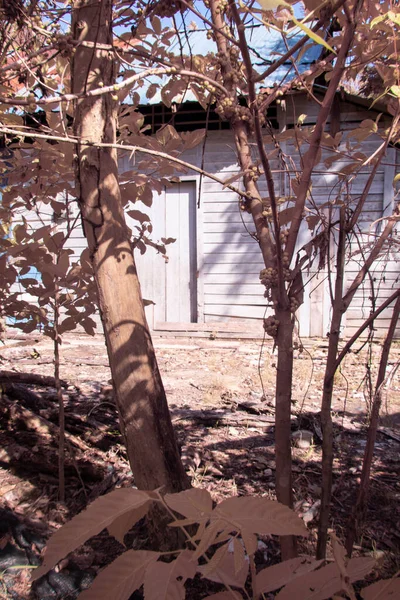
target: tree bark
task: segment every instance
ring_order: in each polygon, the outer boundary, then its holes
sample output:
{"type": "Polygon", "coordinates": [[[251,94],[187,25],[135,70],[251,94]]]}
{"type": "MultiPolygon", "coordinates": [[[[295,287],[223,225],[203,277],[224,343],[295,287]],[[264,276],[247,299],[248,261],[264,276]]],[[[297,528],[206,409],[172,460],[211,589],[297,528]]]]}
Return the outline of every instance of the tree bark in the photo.
{"type": "MultiPolygon", "coordinates": [[[[280,321],[276,341],[278,351],[276,388],[275,439],[276,465],[276,489],[278,501],[290,507],[293,506],[292,490],[291,429],[291,399],[293,364],[293,320],[282,272],[282,251],[279,235],[280,231],[276,208],[276,196],[271,169],[263,145],[261,127],[257,108],[252,66],[244,31],[234,2],[230,2],[230,9],[237,26],[241,52],[247,72],[249,96],[249,102],[253,117],[259,153],[262,162],[274,218],[275,241],[273,240],[268,223],[263,214],[263,205],[258,186],[251,173],[254,163],[251,153],[248,127],[245,122],[234,115],[229,119],[234,135],[238,159],[243,174],[243,183],[246,191],[252,198],[247,204],[247,209],[251,213],[256,230],[257,238],[266,268],[278,269],[278,289],[273,291],[273,298],[276,302],[275,316],[280,321]]],[[[224,85],[229,92],[234,103],[239,106],[236,86],[232,84],[232,74],[236,70],[229,52],[229,43],[221,32],[226,25],[218,3],[213,0],[210,5],[215,38],[219,53],[226,58],[221,64],[221,71],[224,85]]],[[[290,559],[297,555],[295,536],[284,536],[280,539],[282,560],[290,559]]]]}
{"type": "MultiPolygon", "coordinates": [[[[116,115],[118,103],[114,96],[107,95],[80,99],[75,103],[74,132],[77,137],[77,180],[80,207],[97,289],[98,299],[112,375],[121,428],[135,481],[139,489],[154,489],[163,486],[163,491],[177,492],[190,486],[180,459],[165,395],[145,314],[129,232],[125,222],[118,179],[118,169],[116,149],[95,147],[98,142],[116,143],[116,115]]],[[[94,43],[94,47],[77,45],[72,62],[72,93],[80,93],[102,86],[114,85],[116,80],[116,67],[112,51],[96,48],[96,44],[112,44],[112,0],[104,0],[100,3],[94,3],[90,0],[74,0],[72,26],[74,39],[94,43]]]]}
{"type": "Polygon", "coordinates": [[[336,370],[335,364],[338,351],[341,324],[344,311],[343,304],[343,290],[346,234],[345,227],[345,208],[343,205],[340,209],[340,223],[336,262],[335,292],[334,293],[327,359],[324,379],[321,409],[321,424],[323,437],[322,446],[322,482],[321,505],[317,549],[317,558],[325,558],[330,512],[332,485],[333,441],[333,431],[331,411],[331,407],[334,383],[334,378],[336,370]]]}

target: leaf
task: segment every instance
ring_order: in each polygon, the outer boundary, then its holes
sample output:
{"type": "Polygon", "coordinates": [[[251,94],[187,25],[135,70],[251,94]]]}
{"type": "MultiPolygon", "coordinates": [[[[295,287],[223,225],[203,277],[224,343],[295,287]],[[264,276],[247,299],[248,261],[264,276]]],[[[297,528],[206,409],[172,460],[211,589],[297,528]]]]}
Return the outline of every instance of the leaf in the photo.
{"type": "Polygon", "coordinates": [[[400,86],[398,85],[395,85],[391,86],[390,90],[395,96],[399,98],[400,96],[400,86]]]}
{"type": "Polygon", "coordinates": [[[156,16],[152,16],[151,20],[151,24],[153,28],[156,35],[160,35],[162,30],[161,20],[156,16]]]}
{"type": "Polygon", "coordinates": [[[227,543],[217,549],[210,560],[206,564],[201,566],[201,572],[204,577],[208,577],[208,575],[214,572],[218,567],[223,559],[224,559],[228,552],[229,543],[227,543]]]}
{"type": "Polygon", "coordinates": [[[205,137],[206,133],[206,129],[198,129],[192,132],[186,132],[181,134],[182,142],[183,140],[185,150],[191,149],[198,145],[205,137]]]}
{"type": "Polygon", "coordinates": [[[213,565],[214,568],[210,569],[210,564],[199,566],[198,570],[203,576],[215,582],[242,588],[245,584],[249,569],[249,562],[246,560],[241,570],[236,574],[233,554],[227,550],[227,544],[217,550],[210,562],[211,563],[217,555],[217,557],[213,565]]]}
{"type": "Polygon", "coordinates": [[[156,138],[159,143],[165,146],[172,140],[180,141],[180,137],[178,133],[175,128],[171,125],[165,125],[156,132],[156,138]]]}
{"type": "Polygon", "coordinates": [[[143,297],[143,303],[144,307],[152,305],[156,306],[154,305],[156,305],[154,301],[148,299],[144,299],[143,297]]]}
{"type": "Polygon", "coordinates": [[[132,527],[134,525],[147,514],[151,502],[148,502],[122,515],[113,521],[107,528],[110,535],[114,537],[122,544],[124,544],[124,538],[126,534],[132,527]]]}
{"type": "Polygon", "coordinates": [[[238,173],[236,173],[226,179],[225,179],[223,184],[222,189],[224,189],[229,185],[242,178],[244,174],[244,172],[242,171],[238,173]]]}
{"type": "Polygon", "coordinates": [[[26,226],[25,224],[23,225],[17,225],[15,226],[13,231],[14,237],[17,243],[20,244],[25,238],[27,234],[26,230],[26,226]]]}
{"type": "Polygon", "coordinates": [[[400,577],[390,579],[378,581],[361,590],[361,597],[365,600],[395,600],[396,598],[400,598],[400,577]]]}
{"type": "Polygon", "coordinates": [[[65,240],[65,235],[61,232],[56,232],[46,243],[46,247],[47,247],[49,251],[54,253],[61,249],[63,245],[65,240]]]}
{"type": "Polygon", "coordinates": [[[193,560],[193,553],[187,550],[182,552],[177,558],[169,563],[159,561],[153,564],[147,569],[144,581],[144,595],[146,600],[184,600],[185,596],[185,589],[184,587],[186,580],[195,576],[197,568],[197,561],[193,560]]]}
{"type": "Polygon", "coordinates": [[[142,225],[145,222],[150,222],[150,220],[149,216],[141,211],[137,210],[131,210],[127,212],[128,215],[135,220],[139,221],[142,225]]]}
{"type": "Polygon", "coordinates": [[[282,226],[286,225],[290,222],[291,222],[295,213],[295,207],[291,207],[284,209],[279,212],[279,224],[282,226]]]}
{"type": "Polygon", "coordinates": [[[336,52],[323,38],[314,32],[308,27],[303,23],[299,21],[292,15],[291,19],[292,19],[296,26],[300,28],[306,35],[316,43],[323,46],[336,55],[336,52]]]}
{"type": "Polygon", "coordinates": [[[195,558],[197,559],[212,545],[216,542],[216,537],[218,536],[219,532],[224,530],[225,522],[218,520],[212,522],[207,526],[202,535],[196,550],[195,553],[195,558]]]}
{"type": "Polygon", "coordinates": [[[166,494],[164,499],[169,508],[182,515],[199,523],[208,519],[213,510],[211,496],[207,490],[194,488],[174,494],[166,494]]]}
{"type": "Polygon", "coordinates": [[[65,331],[70,331],[75,329],[77,325],[77,323],[76,319],[70,316],[63,320],[61,324],[58,329],[60,335],[61,334],[67,332],[65,331]]]}
{"type": "Polygon", "coordinates": [[[335,534],[332,532],[330,535],[332,543],[333,553],[334,558],[341,574],[343,579],[345,579],[347,575],[346,564],[346,551],[344,547],[340,542],[335,534]]]}
{"type": "Polygon", "coordinates": [[[400,181],[400,173],[396,174],[396,175],[393,180],[393,184],[398,183],[396,182],[400,181]]]}
{"type": "Polygon", "coordinates": [[[258,543],[257,538],[254,534],[250,533],[243,529],[241,531],[241,536],[243,540],[245,547],[246,551],[249,556],[254,555],[258,548],[258,543]]]}
{"type": "Polygon", "coordinates": [[[93,272],[92,264],[90,258],[90,252],[88,248],[85,248],[82,252],[79,260],[83,271],[89,274],[92,274],[93,272]]]}
{"type": "Polygon", "coordinates": [[[69,259],[69,255],[67,251],[63,251],[60,255],[58,259],[56,264],[54,266],[54,275],[58,277],[63,277],[67,273],[69,266],[70,262],[69,259]]]}
{"type": "Polygon", "coordinates": [[[298,535],[307,536],[308,532],[301,519],[289,508],[277,502],[265,498],[255,497],[233,497],[223,501],[214,509],[213,514],[221,519],[225,519],[234,524],[235,530],[245,529],[250,533],[284,535],[298,535]]]}
{"type": "Polygon", "coordinates": [[[162,243],[165,245],[166,245],[177,242],[176,241],[176,238],[169,237],[167,238],[161,238],[162,243]]]}
{"type": "Polygon", "coordinates": [[[157,92],[158,88],[158,85],[153,83],[148,88],[146,93],[146,97],[149,99],[153,98],[157,92]]]}
{"type": "Polygon", "coordinates": [[[244,549],[242,543],[236,536],[233,540],[233,546],[234,564],[235,574],[241,571],[246,561],[246,557],[244,549]]]}
{"type": "Polygon", "coordinates": [[[148,551],[139,551],[129,550],[120,556],[113,562],[99,573],[90,587],[79,595],[78,600],[97,600],[104,598],[111,600],[128,600],[135,590],[141,587],[144,581],[146,572],[159,557],[159,553],[148,551]]]}
{"type": "MultiPolygon", "coordinates": [[[[340,572],[336,563],[332,563],[311,573],[307,573],[297,578],[280,591],[276,597],[276,600],[291,600],[294,598],[307,598],[307,600],[325,600],[329,598],[337,592],[342,591],[343,585],[340,572]]],[[[356,581],[362,579],[373,569],[376,564],[375,559],[362,557],[350,559],[347,565],[347,573],[350,582],[356,581]]]]}
{"type": "Polygon", "coordinates": [[[290,582],[297,577],[315,569],[322,564],[322,560],[315,561],[310,558],[300,557],[288,560],[264,569],[259,572],[256,577],[256,587],[259,593],[263,593],[266,594],[282,587],[290,582]]]}
{"type": "Polygon", "coordinates": [[[83,328],[88,335],[93,336],[95,335],[95,331],[97,326],[95,321],[89,317],[88,317],[81,319],[80,323],[83,328]]]}
{"type": "Polygon", "coordinates": [[[97,499],[86,509],[56,531],[49,539],[43,563],[34,573],[34,580],[38,579],[54,567],[62,558],[110,525],[114,520],[135,508],[143,505],[149,500],[149,496],[146,492],[130,488],[121,488],[114,491],[97,499]]]}

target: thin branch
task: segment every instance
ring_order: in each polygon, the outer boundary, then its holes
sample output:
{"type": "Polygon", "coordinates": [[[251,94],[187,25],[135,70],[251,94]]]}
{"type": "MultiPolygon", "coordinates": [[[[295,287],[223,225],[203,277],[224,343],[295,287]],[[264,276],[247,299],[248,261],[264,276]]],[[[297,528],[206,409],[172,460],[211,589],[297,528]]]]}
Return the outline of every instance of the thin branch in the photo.
{"type": "MultiPolygon", "coordinates": [[[[345,69],[346,60],[352,44],[356,27],[355,20],[349,22],[345,30],[342,43],[337,60],[334,66],[328,88],[325,95],[314,130],[311,136],[309,149],[304,156],[304,170],[299,185],[299,189],[295,205],[295,209],[289,232],[286,248],[290,259],[292,258],[294,251],[298,234],[302,220],[302,215],[310,184],[313,171],[318,159],[318,155],[321,145],[321,141],[326,123],[331,111],[331,107],[345,69]]],[[[359,0],[356,6],[360,4],[359,0]]]]}
{"type": "Polygon", "coordinates": [[[110,93],[115,93],[148,76],[171,74],[186,77],[190,77],[204,81],[221,91],[225,96],[229,93],[220,83],[209,77],[200,73],[171,66],[172,67],[166,67],[150,68],[142,72],[132,76],[119,83],[94,89],[79,93],[74,94],[70,93],[38,99],[34,98],[6,97],[0,95],[0,103],[16,106],[24,106],[34,104],[40,106],[44,105],[57,104],[61,102],[70,102],[78,99],[104,95],[110,93]]]}
{"type": "Polygon", "coordinates": [[[358,329],[355,333],[348,341],[343,348],[337,358],[334,366],[335,372],[347,354],[350,350],[353,345],[362,334],[371,324],[379,315],[384,310],[400,295],[400,287],[374,311],[370,316],[358,329]]]}
{"type": "Polygon", "coordinates": [[[356,276],[343,298],[343,309],[346,310],[353,298],[355,293],[365,278],[373,262],[378,258],[379,254],[382,249],[384,244],[392,233],[394,226],[398,219],[397,218],[400,213],[400,202],[396,208],[392,216],[390,216],[384,230],[383,230],[359,272],[356,276]]]}

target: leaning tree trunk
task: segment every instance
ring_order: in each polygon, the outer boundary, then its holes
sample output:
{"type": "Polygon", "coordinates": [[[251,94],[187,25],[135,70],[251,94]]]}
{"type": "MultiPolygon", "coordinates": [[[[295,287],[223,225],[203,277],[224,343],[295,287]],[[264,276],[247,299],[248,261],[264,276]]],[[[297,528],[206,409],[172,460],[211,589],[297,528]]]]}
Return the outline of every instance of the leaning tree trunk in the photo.
{"type": "MultiPolygon", "coordinates": [[[[82,97],[76,101],[74,117],[74,131],[79,140],[77,147],[77,180],[81,213],[91,258],[113,381],[121,428],[136,485],[141,489],[153,489],[163,486],[165,491],[177,492],[190,486],[182,465],[172,426],[166,398],[145,316],[142,298],[128,229],[126,225],[118,180],[117,154],[115,149],[95,147],[98,142],[115,143],[117,102],[110,94],[82,97]]],[[[76,94],[86,93],[103,86],[116,85],[116,68],[113,52],[104,48],[112,43],[112,0],[104,0],[100,3],[89,0],[76,0],[74,4],[72,26],[74,38],[84,43],[76,47],[72,62],[72,92],[76,94]]]]}
{"type": "MultiPolygon", "coordinates": [[[[215,40],[221,60],[221,73],[224,85],[230,94],[229,98],[237,109],[233,114],[230,107],[224,117],[229,118],[234,136],[238,159],[243,174],[243,184],[250,199],[246,201],[246,209],[251,213],[256,230],[257,236],[265,267],[276,269],[277,263],[275,246],[265,217],[263,204],[254,173],[255,164],[252,157],[248,126],[244,120],[239,118],[240,108],[234,76],[235,70],[239,66],[238,59],[231,51],[231,46],[222,33],[226,24],[218,0],[213,0],[210,4],[215,40]]],[[[276,386],[275,444],[276,462],[276,492],[278,501],[290,507],[293,506],[292,488],[291,433],[291,398],[293,363],[293,326],[289,303],[282,279],[281,284],[281,301],[276,311],[276,316],[280,323],[276,343],[278,347],[278,358],[276,386]]],[[[280,536],[282,561],[297,556],[295,536],[280,536]]],[[[246,40],[238,24],[240,47],[244,63],[250,62],[246,40]]],[[[276,204],[274,185],[269,167],[264,169],[271,202],[276,204]]],[[[250,104],[256,105],[251,77],[252,68],[250,63],[248,71],[249,91],[250,104]]],[[[233,2],[229,5],[234,17],[238,15],[233,2]]],[[[265,152],[260,128],[261,146],[259,153],[265,152]]],[[[279,237],[278,226],[275,230],[279,237]]]]}

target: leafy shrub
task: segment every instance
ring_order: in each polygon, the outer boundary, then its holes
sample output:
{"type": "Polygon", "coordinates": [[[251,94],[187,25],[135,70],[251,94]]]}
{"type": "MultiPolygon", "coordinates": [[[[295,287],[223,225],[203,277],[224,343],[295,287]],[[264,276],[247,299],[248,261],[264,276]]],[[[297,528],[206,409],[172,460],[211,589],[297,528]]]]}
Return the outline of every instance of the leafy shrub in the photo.
{"type": "Polygon", "coordinates": [[[192,489],[175,494],[161,495],[159,491],[147,492],[129,488],[116,490],[95,500],[88,508],[58,530],[49,540],[43,564],[34,574],[34,580],[44,575],[69,553],[105,528],[122,544],[125,535],[137,521],[146,515],[154,502],[162,505],[171,516],[170,527],[179,527],[184,533],[191,548],[164,553],[147,550],[128,550],[101,571],[91,586],[80,594],[79,600],[128,600],[132,593],[143,586],[145,600],[183,600],[185,596],[185,582],[199,573],[204,577],[225,587],[225,591],[208,596],[208,600],[239,600],[243,598],[258,598],[262,595],[282,588],[276,598],[280,600],[303,599],[324,600],[341,591],[355,598],[351,582],[364,578],[376,565],[373,557],[346,559],[344,550],[336,538],[332,539],[336,561],[323,566],[323,561],[305,557],[295,558],[256,572],[254,557],[257,547],[257,534],[289,535],[306,536],[308,532],[301,519],[289,508],[277,502],[261,497],[231,497],[214,506],[210,495],[206,490],[192,489]],[[185,518],[178,518],[177,513],[185,518]]]}

